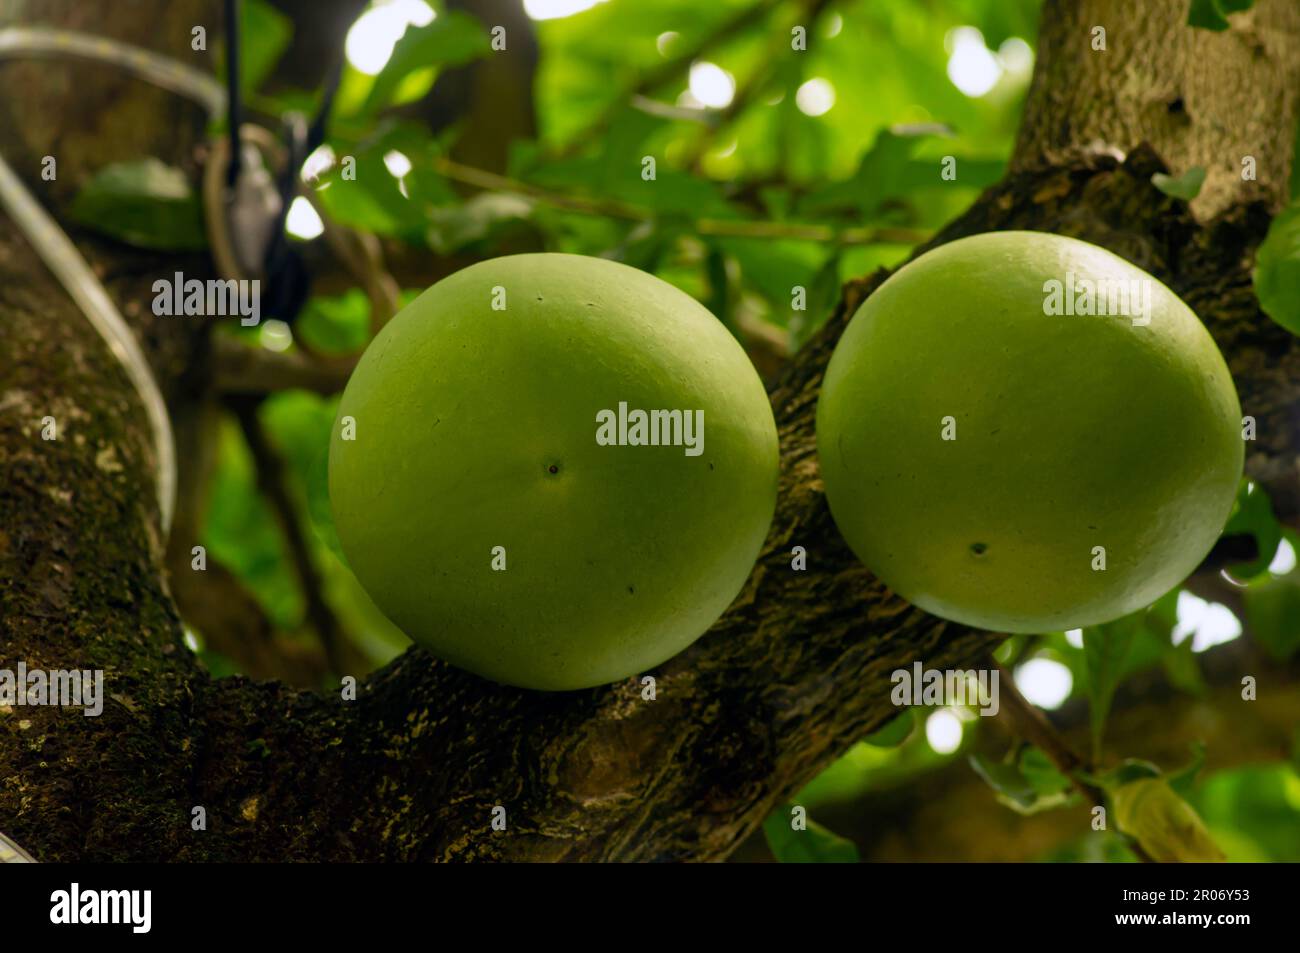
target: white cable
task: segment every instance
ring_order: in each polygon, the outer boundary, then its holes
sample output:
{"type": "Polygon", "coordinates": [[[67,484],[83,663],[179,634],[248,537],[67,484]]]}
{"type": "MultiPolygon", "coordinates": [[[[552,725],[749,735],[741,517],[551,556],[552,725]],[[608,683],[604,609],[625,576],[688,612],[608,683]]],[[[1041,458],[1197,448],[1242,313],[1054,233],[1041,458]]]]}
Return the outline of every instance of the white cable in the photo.
{"type": "MultiPolygon", "coordinates": [[[[164,399],[136,339],[97,277],[63,230],[30,193],[0,155],[0,204],[25,234],[50,271],[56,276],[122,365],[137,390],[149,419],[158,463],[157,492],[164,538],[170,531],[175,502],[177,471],[175,441],[164,399]]],[[[0,31],[0,59],[21,55],[78,56],[119,66],[139,78],[200,103],[214,119],[225,113],[226,101],[224,89],[216,79],[153,52],[111,40],[71,31],[36,28],[9,28],[0,31]]]]}
{"type": "Polygon", "coordinates": [[[158,462],[157,492],[164,536],[169,533],[173,514],[177,477],[174,439],[165,402],[137,341],[100,282],[66,234],[30,194],[6,162],[0,156],[0,204],[26,235],[48,268],[59,280],[123,366],[138,391],[151,425],[158,462]]]}
{"type": "Polygon", "coordinates": [[[114,40],[74,31],[43,28],[12,27],[0,30],[0,59],[17,55],[77,56],[119,66],[141,79],[198,102],[213,116],[225,114],[226,96],[223,86],[213,77],[160,54],[114,40]]]}

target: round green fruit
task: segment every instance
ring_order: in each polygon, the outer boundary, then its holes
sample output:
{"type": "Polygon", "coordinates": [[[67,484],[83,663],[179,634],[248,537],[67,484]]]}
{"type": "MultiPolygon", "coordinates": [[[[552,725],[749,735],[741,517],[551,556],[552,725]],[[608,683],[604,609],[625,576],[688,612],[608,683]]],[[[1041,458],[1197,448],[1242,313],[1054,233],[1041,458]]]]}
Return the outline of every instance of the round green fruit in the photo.
{"type": "Polygon", "coordinates": [[[662,663],[698,638],[735,598],[752,568],[774,513],[778,467],[777,433],[765,390],[741,347],[723,326],[690,296],[651,275],[608,260],[561,254],[527,254],[480,262],[437,283],[395,316],[369,346],[345,389],[330,449],[329,488],[338,537],[351,567],[376,604],[415,642],[455,665],[507,684],[549,690],[582,688],[618,680],[662,663]]]}
{"type": "Polygon", "coordinates": [[[892,590],[933,614],[977,627],[1015,633],[1051,631],[1107,622],[1148,605],[1186,577],[1206,555],[1230,514],[1242,469],[1241,412],[1231,378],[1216,345],[1192,311],[1165,285],[1121,258],[1088,243],[1044,233],[999,231],[947,243],[906,265],[871,294],[852,319],[829,362],[818,406],[817,442],[826,495],[835,523],[857,556],[892,590]]]}

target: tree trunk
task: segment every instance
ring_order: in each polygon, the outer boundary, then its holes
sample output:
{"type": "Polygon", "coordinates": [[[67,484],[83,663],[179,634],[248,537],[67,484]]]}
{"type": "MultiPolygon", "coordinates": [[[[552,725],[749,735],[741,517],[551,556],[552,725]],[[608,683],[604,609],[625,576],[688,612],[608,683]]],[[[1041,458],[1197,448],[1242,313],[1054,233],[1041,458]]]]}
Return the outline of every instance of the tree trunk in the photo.
{"type": "MultiPolygon", "coordinates": [[[[799,353],[771,393],[783,445],[779,509],[763,553],[737,602],[698,644],[657,670],[657,699],[643,700],[639,679],[584,692],[541,694],[493,685],[413,650],[360,683],[356,702],[240,677],[212,681],[184,645],[164,566],[146,420],[125,375],[7,218],[0,224],[0,668],[105,668],[107,701],[101,717],[48,708],[0,708],[0,826],[39,859],[700,860],[724,858],[772,810],[851,744],[898,713],[889,701],[890,673],[919,659],[932,668],[968,667],[1002,637],[938,620],[894,597],[852,557],[829,518],[814,452],[813,411],[825,364],[849,316],[886,274],[850,281],[823,331],[799,353]],[[791,547],[807,548],[808,570],[791,570],[791,547]],[[59,422],[57,441],[40,439],[45,415],[59,422]],[[509,829],[492,831],[493,807],[505,807],[509,829]],[[206,808],[207,830],[191,829],[192,810],[206,808]]],[[[1282,519],[1300,518],[1300,344],[1260,314],[1250,286],[1250,262],[1288,183],[1300,65],[1300,10],[1292,0],[1262,0],[1224,35],[1185,28],[1185,0],[1149,0],[1140,12],[1111,0],[1047,0],[1039,61],[1011,173],[938,237],[936,243],[991,229],[1032,228],[1080,237],[1109,247],[1169,283],[1202,317],[1227,356],[1246,412],[1260,421],[1246,468],[1271,494],[1282,519]],[[1153,171],[1195,163],[1211,171],[1193,212],[1150,185],[1153,171]],[[1259,182],[1238,183],[1241,154],[1258,157],[1259,182]],[[1107,53],[1090,50],[1091,25],[1108,25],[1107,53]]],[[[6,159],[57,208],[94,167],[149,153],[192,169],[203,117],[167,96],[90,63],[0,64],[10,101],[0,104],[0,136],[6,159]],[[56,188],[35,176],[44,154],[60,158],[56,188]]],[[[152,278],[178,270],[201,277],[207,263],[141,255],[76,236],[136,328],[178,417],[209,384],[207,330],[184,319],[155,318],[148,307],[152,278]]],[[[188,32],[195,23],[218,35],[217,4],[200,0],[137,0],[132,17],[104,17],[77,0],[11,3],[0,23],[39,22],[103,32],[193,61],[188,32]]]]}

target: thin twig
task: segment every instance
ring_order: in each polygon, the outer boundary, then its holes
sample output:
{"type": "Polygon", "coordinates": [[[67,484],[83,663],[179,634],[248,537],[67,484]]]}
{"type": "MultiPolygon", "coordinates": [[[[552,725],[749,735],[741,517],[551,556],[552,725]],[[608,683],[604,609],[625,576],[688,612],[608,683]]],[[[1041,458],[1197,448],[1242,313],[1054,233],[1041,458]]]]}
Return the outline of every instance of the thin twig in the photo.
{"type": "MultiPolygon", "coordinates": [[[[699,235],[723,237],[773,239],[790,239],[853,245],[888,243],[915,244],[930,239],[931,233],[925,230],[896,227],[863,228],[834,226],[820,223],[776,222],[741,219],[699,219],[692,224],[699,235]]],[[[458,163],[443,156],[434,161],[436,170],[447,178],[487,190],[523,195],[545,204],[579,213],[639,222],[652,221],[657,217],[653,210],[615,200],[594,198],[552,191],[536,185],[458,163]]]]}
{"type": "Polygon", "coordinates": [[[568,142],[553,153],[551,158],[564,158],[572,156],[589,143],[600,138],[605,130],[634,97],[647,96],[688,69],[690,65],[710,50],[725,43],[760,19],[764,18],[783,0],[761,0],[751,7],[737,12],[689,49],[643,74],[639,80],[621,94],[591,122],[570,138],[568,142]]]}
{"type": "Polygon", "coordinates": [[[334,394],[342,390],[357,362],[356,355],[327,360],[318,359],[299,351],[276,352],[222,335],[215,335],[213,361],[214,383],[219,392],[225,394],[265,394],[286,389],[302,389],[326,396],[334,394]]]}
{"type": "MultiPolygon", "coordinates": [[[[988,654],[981,664],[998,673],[1000,710],[1017,736],[1041,749],[1055,766],[1070,782],[1074,788],[1094,805],[1106,807],[1102,790],[1078,777],[1080,772],[1090,770],[1091,766],[1071,748],[1064,738],[1037,708],[1024,698],[1016,686],[1013,675],[996,661],[992,654],[988,654]]],[[[1130,839],[1130,847],[1142,862],[1153,862],[1151,858],[1140,845],[1130,839]]]]}
{"type": "Polygon", "coordinates": [[[279,522],[297,574],[306,605],[306,616],[317,633],[333,674],[348,674],[350,663],[357,664],[348,649],[351,643],[343,637],[342,626],[323,596],[323,581],[316,565],[294,501],[288,487],[288,466],[267,435],[258,416],[258,408],[263,400],[262,396],[231,397],[226,402],[239,422],[256,467],[258,487],[271,505],[279,522]]]}

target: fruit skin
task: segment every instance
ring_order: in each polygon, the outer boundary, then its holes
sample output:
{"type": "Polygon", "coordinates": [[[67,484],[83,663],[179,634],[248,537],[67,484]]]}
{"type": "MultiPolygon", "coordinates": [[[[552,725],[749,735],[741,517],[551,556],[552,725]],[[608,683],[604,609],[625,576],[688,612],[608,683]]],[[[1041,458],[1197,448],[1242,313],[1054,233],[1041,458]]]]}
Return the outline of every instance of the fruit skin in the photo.
{"type": "Polygon", "coordinates": [[[898,271],[866,300],[848,325],[828,365],[818,407],[817,442],[826,495],[835,523],[857,556],[890,588],[930,613],[973,626],[1012,633],[1053,631],[1106,622],[1148,605],[1186,577],[1210,550],[1231,511],[1243,464],[1240,404],[1222,356],[1195,314],[1163,284],[1109,251],[1077,240],[1036,232],[998,232],[965,238],[934,249],[898,271]],[[1127,317],[1045,315],[1045,280],[1066,281],[1068,271],[1079,277],[1151,281],[1151,324],[1135,327],[1127,317]],[[956,440],[941,440],[942,418],[956,419],[956,440]],[[1095,546],[1105,547],[1106,570],[1092,570],[1095,546]]]}
{"type": "Polygon", "coordinates": [[[664,662],[699,637],[734,599],[752,569],[774,513],[778,467],[777,433],[765,389],[738,343],[710,313],[688,295],[649,274],[607,260],[560,254],[527,254],[479,262],[434,285],[397,315],[367,348],[342,397],[330,450],[329,491],[338,534],[351,567],[377,605],[414,641],[452,663],[497,681],[533,689],[575,689],[618,680],[664,662]],[[704,410],[703,454],[687,457],[682,446],[598,446],[596,413],[624,402],[630,409],[704,410]],[[343,416],[356,418],[356,441],[341,440],[343,416]],[[492,549],[505,547],[506,571],[492,570],[492,549]],[[507,309],[492,310],[493,287],[505,288],[507,309]]]}

